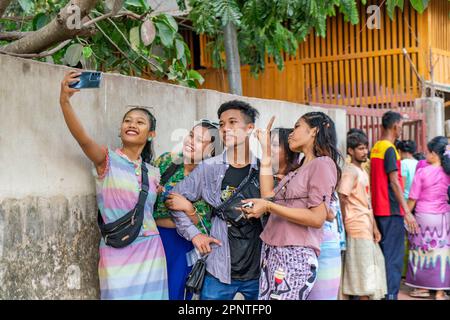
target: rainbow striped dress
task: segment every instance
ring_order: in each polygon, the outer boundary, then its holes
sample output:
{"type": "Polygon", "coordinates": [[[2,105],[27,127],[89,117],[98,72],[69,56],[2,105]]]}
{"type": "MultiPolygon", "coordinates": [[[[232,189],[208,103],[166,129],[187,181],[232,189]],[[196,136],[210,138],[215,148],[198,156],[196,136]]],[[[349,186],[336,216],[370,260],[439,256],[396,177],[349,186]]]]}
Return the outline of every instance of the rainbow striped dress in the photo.
{"type": "MultiPolygon", "coordinates": [[[[131,299],[162,300],[168,299],[167,271],[165,253],[161,239],[153,217],[153,208],[157,194],[156,189],[159,182],[159,170],[147,164],[149,179],[149,192],[144,209],[144,220],[140,235],[133,243],[126,247],[118,249],[105,245],[103,238],[100,243],[99,266],[99,274],[101,299],[114,299],[127,300],[131,299]]],[[[138,200],[141,182],[141,170],[140,166],[141,160],[132,161],[118,149],[114,151],[107,149],[107,163],[104,171],[99,177],[94,169],[96,180],[97,203],[106,224],[118,219],[134,208],[138,200]]]]}

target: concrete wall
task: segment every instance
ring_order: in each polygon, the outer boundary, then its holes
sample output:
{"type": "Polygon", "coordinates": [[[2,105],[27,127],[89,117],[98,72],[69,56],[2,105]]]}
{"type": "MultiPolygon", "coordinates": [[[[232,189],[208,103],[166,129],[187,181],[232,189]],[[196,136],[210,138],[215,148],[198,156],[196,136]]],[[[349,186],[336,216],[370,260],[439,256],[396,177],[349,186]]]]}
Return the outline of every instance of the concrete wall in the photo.
{"type": "MultiPolygon", "coordinates": [[[[58,102],[60,82],[67,68],[43,63],[0,55],[0,295],[0,299],[97,299],[99,295],[97,269],[99,236],[96,224],[96,208],[92,167],[67,129],[58,102]]],[[[217,119],[216,111],[220,103],[235,97],[209,90],[196,90],[118,75],[106,74],[101,88],[97,90],[85,90],[73,97],[72,103],[87,131],[100,143],[115,147],[119,146],[118,132],[122,117],[129,105],[141,105],[152,107],[157,120],[156,154],[169,150],[178,144],[197,119],[204,118],[217,119]]],[[[292,126],[303,113],[313,110],[325,110],[280,101],[245,98],[261,112],[260,124],[265,126],[272,115],[278,116],[274,126],[292,126]]],[[[345,149],[346,118],[343,110],[329,110],[329,114],[336,121],[341,151],[345,149]]]]}
{"type": "Polygon", "coordinates": [[[444,100],[441,98],[435,97],[433,98],[418,98],[415,103],[418,110],[424,110],[425,115],[426,127],[426,141],[430,141],[432,139],[437,136],[445,136],[445,115],[444,100]]]}

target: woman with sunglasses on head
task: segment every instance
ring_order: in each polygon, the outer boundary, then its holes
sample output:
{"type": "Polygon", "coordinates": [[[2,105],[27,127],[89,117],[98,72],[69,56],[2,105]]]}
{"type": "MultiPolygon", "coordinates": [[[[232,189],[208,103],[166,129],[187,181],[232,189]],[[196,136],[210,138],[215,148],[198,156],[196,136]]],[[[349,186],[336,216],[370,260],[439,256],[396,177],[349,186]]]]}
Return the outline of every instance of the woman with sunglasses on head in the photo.
{"type": "Polygon", "coordinates": [[[337,142],[334,122],[325,114],[321,112],[311,112],[304,115],[296,122],[294,130],[289,136],[289,150],[305,154],[299,167],[285,176],[274,190],[273,177],[267,173],[272,166],[271,161],[270,138],[267,133],[270,129],[272,120],[264,135],[261,130],[257,130],[258,138],[262,145],[263,155],[261,162],[261,196],[266,199],[252,199],[244,200],[243,204],[250,203],[254,205],[250,208],[240,208],[249,217],[259,218],[267,212],[270,216],[261,237],[263,241],[259,299],[264,300],[276,299],[283,300],[306,300],[317,278],[318,259],[323,234],[322,227],[327,216],[330,203],[340,175],[340,170],[338,163],[340,156],[336,146],[337,142]]]}
{"type": "Polygon", "coordinates": [[[192,220],[203,233],[207,233],[210,228],[210,217],[211,209],[209,205],[202,200],[192,203],[180,195],[169,192],[173,187],[191,173],[201,161],[212,156],[219,152],[220,144],[218,125],[208,120],[202,120],[193,127],[183,141],[182,151],[175,154],[168,152],[161,155],[153,164],[160,169],[161,177],[160,193],[157,199],[154,212],[154,217],[160,233],[166,254],[168,275],[169,295],[169,300],[190,300],[193,296],[185,291],[185,283],[192,267],[187,264],[187,254],[194,249],[192,242],[186,240],[177,233],[176,227],[170,215],[170,210],[183,211],[192,220]]]}

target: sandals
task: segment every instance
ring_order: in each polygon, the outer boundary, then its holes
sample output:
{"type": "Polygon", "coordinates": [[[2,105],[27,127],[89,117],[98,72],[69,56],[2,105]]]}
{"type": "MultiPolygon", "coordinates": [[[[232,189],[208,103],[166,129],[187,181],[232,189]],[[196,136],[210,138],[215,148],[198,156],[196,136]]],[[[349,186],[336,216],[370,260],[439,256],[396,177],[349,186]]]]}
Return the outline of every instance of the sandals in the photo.
{"type": "Polygon", "coordinates": [[[438,296],[436,294],[435,299],[436,300],[450,300],[450,297],[446,294],[438,296]]]}
{"type": "Polygon", "coordinates": [[[412,297],[419,298],[427,298],[431,296],[430,292],[422,289],[414,289],[408,294],[412,297]]]}

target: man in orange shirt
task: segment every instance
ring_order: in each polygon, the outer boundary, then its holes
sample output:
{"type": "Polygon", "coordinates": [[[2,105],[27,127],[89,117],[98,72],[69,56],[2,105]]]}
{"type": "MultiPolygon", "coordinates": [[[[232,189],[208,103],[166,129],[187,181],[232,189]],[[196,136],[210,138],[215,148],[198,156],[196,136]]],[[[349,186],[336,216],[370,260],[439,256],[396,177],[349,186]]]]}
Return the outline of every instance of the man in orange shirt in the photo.
{"type": "Polygon", "coordinates": [[[347,135],[347,151],[352,161],[345,165],[338,189],[347,237],[347,248],[345,256],[342,286],[343,294],[351,296],[359,296],[361,300],[373,299],[377,300],[385,297],[387,291],[385,263],[379,244],[381,235],[375,222],[370,202],[369,176],[362,166],[368,159],[368,141],[366,136],[359,132],[347,135]]]}
{"type": "Polygon", "coordinates": [[[382,126],[384,130],[381,139],[373,147],[371,153],[371,188],[373,212],[382,237],[380,245],[384,255],[386,268],[388,293],[385,299],[392,300],[396,300],[400,288],[401,276],[403,267],[403,263],[405,227],[413,233],[417,232],[418,226],[403,197],[403,182],[401,174],[401,170],[400,157],[394,144],[396,140],[400,138],[402,133],[402,117],[398,112],[387,111],[382,118],[382,126]]]}

